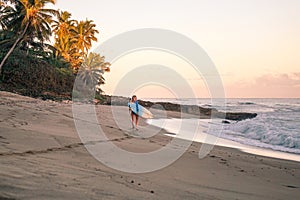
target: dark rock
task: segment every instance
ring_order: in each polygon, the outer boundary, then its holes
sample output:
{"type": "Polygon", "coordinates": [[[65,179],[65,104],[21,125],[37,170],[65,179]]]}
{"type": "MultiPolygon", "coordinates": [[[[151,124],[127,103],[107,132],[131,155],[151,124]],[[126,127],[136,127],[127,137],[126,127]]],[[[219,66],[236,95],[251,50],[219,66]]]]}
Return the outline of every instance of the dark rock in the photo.
{"type": "MultiPolygon", "coordinates": [[[[206,108],[195,105],[183,105],[167,102],[156,102],[154,103],[149,101],[145,101],[140,99],[139,104],[143,106],[148,108],[153,106],[157,104],[167,111],[174,111],[194,115],[201,118],[216,118],[227,119],[222,122],[228,124],[229,120],[241,121],[242,120],[255,118],[257,115],[256,113],[252,113],[238,112],[237,113],[227,112],[228,113],[221,112],[214,108],[206,108]]],[[[115,96],[103,95],[101,99],[100,103],[104,105],[126,106],[127,106],[130,99],[130,98],[123,97],[119,96],[115,96]]],[[[159,110],[159,107],[155,108],[159,110]]]]}
{"type": "Polygon", "coordinates": [[[226,120],[223,120],[222,123],[226,124],[230,124],[230,122],[226,120]]]}
{"type": "Polygon", "coordinates": [[[237,113],[226,113],[226,117],[225,117],[226,119],[239,121],[247,119],[255,118],[258,115],[255,113],[251,113],[239,112],[237,113]]]}

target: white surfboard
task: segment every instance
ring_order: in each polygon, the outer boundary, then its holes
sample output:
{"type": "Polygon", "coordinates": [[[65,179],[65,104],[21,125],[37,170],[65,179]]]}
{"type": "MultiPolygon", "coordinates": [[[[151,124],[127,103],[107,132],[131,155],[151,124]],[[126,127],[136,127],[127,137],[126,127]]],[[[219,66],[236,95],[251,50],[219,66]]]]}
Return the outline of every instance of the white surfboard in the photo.
{"type": "Polygon", "coordinates": [[[128,105],[132,111],[133,112],[138,115],[146,119],[152,119],[153,117],[153,115],[149,110],[138,104],[138,110],[137,112],[136,104],[134,103],[128,103],[128,105]]]}

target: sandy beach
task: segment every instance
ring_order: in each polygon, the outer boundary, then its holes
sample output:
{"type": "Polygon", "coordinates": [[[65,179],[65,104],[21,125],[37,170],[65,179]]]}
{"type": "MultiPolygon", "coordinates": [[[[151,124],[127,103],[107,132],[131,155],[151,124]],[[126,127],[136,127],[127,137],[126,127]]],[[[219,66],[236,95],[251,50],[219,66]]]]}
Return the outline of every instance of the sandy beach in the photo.
{"type": "MultiPolygon", "coordinates": [[[[231,200],[235,199],[288,200],[298,199],[300,195],[300,163],[248,154],[235,149],[215,146],[213,150],[203,159],[198,159],[198,152],[201,144],[193,143],[186,153],[172,165],[152,173],[134,174],[122,172],[107,167],[90,155],[80,140],[75,128],[72,111],[72,104],[67,102],[60,103],[30,98],[6,92],[0,92],[0,199],[179,199],[226,199],[231,200]]],[[[164,136],[163,129],[156,135],[147,139],[132,137],[124,133],[113,120],[110,106],[97,105],[98,120],[107,136],[116,145],[131,152],[148,152],[162,147],[170,141],[170,137],[164,136]]],[[[128,117],[128,109],[124,107],[119,107],[120,112],[124,119],[124,125],[131,126],[128,117]]],[[[141,121],[141,131],[154,128],[141,121]]]]}

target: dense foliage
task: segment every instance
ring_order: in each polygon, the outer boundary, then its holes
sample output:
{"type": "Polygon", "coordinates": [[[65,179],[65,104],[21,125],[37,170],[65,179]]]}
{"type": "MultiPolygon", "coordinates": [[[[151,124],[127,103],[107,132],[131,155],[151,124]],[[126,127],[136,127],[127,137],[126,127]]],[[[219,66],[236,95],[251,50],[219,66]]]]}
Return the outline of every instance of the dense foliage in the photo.
{"type": "Polygon", "coordinates": [[[105,58],[98,54],[88,53],[93,41],[97,41],[96,34],[98,33],[92,20],[79,21],[71,19],[71,13],[47,8],[47,4],[55,4],[55,0],[0,0],[0,89],[18,92],[26,95],[35,96],[45,96],[49,95],[70,97],[76,75],[86,80],[91,79],[95,81],[97,91],[100,92],[99,85],[104,84],[103,73],[109,70],[109,63],[105,62],[105,58]],[[52,45],[50,37],[54,38],[54,42],[52,45]],[[83,66],[79,72],[81,65],[83,66]]]}
{"type": "Polygon", "coordinates": [[[58,99],[68,99],[71,97],[71,93],[75,77],[71,70],[68,68],[63,68],[53,67],[47,60],[41,59],[36,59],[36,57],[29,54],[21,50],[15,50],[8,59],[4,66],[2,75],[1,80],[0,89],[23,94],[28,96],[50,98],[50,97],[58,99]]]}

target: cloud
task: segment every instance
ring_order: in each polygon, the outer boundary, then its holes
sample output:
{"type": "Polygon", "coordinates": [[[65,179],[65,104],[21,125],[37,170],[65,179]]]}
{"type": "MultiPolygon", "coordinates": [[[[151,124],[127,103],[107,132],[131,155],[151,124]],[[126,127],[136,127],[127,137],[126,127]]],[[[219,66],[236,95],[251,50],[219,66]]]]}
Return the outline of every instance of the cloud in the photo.
{"type": "Polygon", "coordinates": [[[275,87],[273,86],[280,87],[297,87],[300,83],[300,73],[294,73],[290,75],[289,74],[285,74],[271,75],[269,74],[258,77],[255,81],[255,85],[259,86],[268,87],[275,87]]]}
{"type": "Polygon", "coordinates": [[[288,73],[277,74],[265,74],[255,78],[251,81],[238,81],[232,84],[227,87],[225,85],[227,96],[232,97],[243,97],[278,98],[300,98],[300,73],[298,72],[287,74],[288,73]]]}

